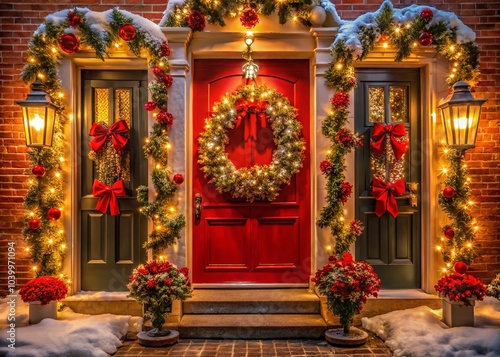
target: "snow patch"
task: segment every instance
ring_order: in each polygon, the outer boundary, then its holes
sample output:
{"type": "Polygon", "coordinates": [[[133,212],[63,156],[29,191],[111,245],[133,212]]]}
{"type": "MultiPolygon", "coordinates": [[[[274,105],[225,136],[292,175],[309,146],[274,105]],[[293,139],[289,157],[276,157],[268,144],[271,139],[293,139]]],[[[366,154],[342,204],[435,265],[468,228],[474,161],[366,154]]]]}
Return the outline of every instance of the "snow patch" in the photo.
{"type": "Polygon", "coordinates": [[[387,346],[391,349],[395,356],[460,357],[477,357],[481,356],[494,357],[500,356],[500,302],[493,298],[485,298],[484,302],[478,301],[475,310],[475,327],[464,327],[448,328],[441,320],[442,309],[433,310],[425,306],[404,310],[395,311],[370,318],[363,318],[362,323],[364,328],[371,331],[384,340],[387,346]]]}
{"type": "Polygon", "coordinates": [[[101,301],[134,300],[133,298],[128,297],[129,291],[121,292],[116,292],[94,291],[81,291],[67,298],[64,300],[73,301],[85,301],[83,300],[90,301],[97,300],[101,301]]]}

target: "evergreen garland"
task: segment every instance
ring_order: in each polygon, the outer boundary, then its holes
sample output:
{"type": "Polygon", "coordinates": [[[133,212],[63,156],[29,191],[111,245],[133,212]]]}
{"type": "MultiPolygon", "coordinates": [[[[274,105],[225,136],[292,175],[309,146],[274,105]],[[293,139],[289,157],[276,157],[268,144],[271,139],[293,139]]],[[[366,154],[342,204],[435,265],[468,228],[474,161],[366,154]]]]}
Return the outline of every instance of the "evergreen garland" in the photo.
{"type": "Polygon", "coordinates": [[[169,15],[164,23],[160,24],[161,26],[176,27],[188,27],[188,16],[194,11],[198,11],[205,15],[207,20],[211,24],[216,24],[221,26],[225,26],[225,22],[224,18],[240,16],[241,12],[249,6],[255,9],[258,14],[268,16],[277,11],[280,24],[284,24],[293,19],[299,21],[306,26],[310,27],[312,25],[310,19],[311,14],[310,11],[312,0],[284,0],[280,1],[272,0],[258,0],[250,2],[246,0],[215,0],[211,1],[197,0],[187,0],[182,3],[176,3],[173,10],[169,15]]]}
{"type": "Polygon", "coordinates": [[[453,267],[456,262],[463,262],[469,265],[478,256],[477,247],[474,243],[476,236],[476,222],[471,215],[469,203],[470,197],[470,189],[467,179],[467,171],[463,161],[463,152],[455,149],[447,149],[446,157],[450,164],[447,170],[447,176],[444,182],[445,189],[439,193],[438,202],[444,212],[445,212],[452,223],[443,227],[443,233],[446,237],[441,237],[441,244],[437,248],[443,253],[443,258],[447,268],[453,267]],[[452,197],[444,192],[447,189],[452,189],[454,193],[452,197]],[[451,236],[449,232],[454,232],[451,236]]]}
{"type": "MultiPolygon", "coordinates": [[[[21,74],[23,81],[28,84],[38,80],[44,84],[51,100],[57,107],[53,147],[29,150],[29,157],[33,165],[41,165],[46,170],[43,176],[31,178],[29,188],[24,200],[26,227],[23,231],[27,245],[26,250],[31,252],[31,259],[37,276],[58,274],[61,270],[66,248],[62,219],[50,220],[47,213],[50,208],[64,208],[63,177],[65,157],[64,147],[66,140],[64,136],[64,126],[67,121],[58,68],[61,51],[58,42],[60,36],[70,32],[77,36],[80,46],[93,50],[98,58],[104,60],[113,44],[120,42],[119,30],[126,22],[135,26],[136,34],[135,38],[125,42],[132,53],[139,57],[143,49],[147,51],[150,68],[161,66],[165,72],[169,70],[168,59],[165,54],[166,40],[160,30],[154,35],[133,20],[138,16],[116,8],[103,13],[101,17],[87,9],[63,10],[48,16],[31,38],[27,52],[28,60],[21,74]],[[28,223],[31,219],[40,219],[40,227],[36,229],[29,228],[28,223]],[[74,24],[69,22],[70,14],[82,20],[74,24]],[[109,21],[101,24],[103,18],[109,21]]],[[[172,232],[172,236],[179,238],[179,232],[184,226],[184,215],[171,216],[172,207],[166,208],[167,199],[172,197],[177,188],[168,177],[169,170],[165,168],[162,172],[154,171],[152,175],[153,183],[159,192],[155,201],[149,203],[147,196],[147,187],[140,187],[138,196],[139,202],[145,206],[144,213],[159,221],[172,232]]],[[[156,158],[160,156],[162,165],[167,165],[167,152],[163,144],[168,143],[167,126],[156,123],[150,141],[151,145],[145,148],[146,156],[156,158]]],[[[166,87],[155,80],[148,86],[152,97],[161,108],[166,108],[167,92],[166,87]]],[[[162,243],[158,243],[157,231],[150,234],[156,241],[154,247],[162,248],[174,243],[174,239],[162,237],[162,243]]]]}

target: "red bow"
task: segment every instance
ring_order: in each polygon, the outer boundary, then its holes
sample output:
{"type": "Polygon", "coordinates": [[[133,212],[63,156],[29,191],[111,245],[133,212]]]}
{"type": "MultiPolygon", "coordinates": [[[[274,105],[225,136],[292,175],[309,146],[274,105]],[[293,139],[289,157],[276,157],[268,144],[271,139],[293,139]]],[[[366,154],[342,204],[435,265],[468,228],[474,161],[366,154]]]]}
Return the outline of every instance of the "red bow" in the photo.
{"type": "Polygon", "coordinates": [[[404,179],[397,180],[393,183],[387,183],[379,179],[374,177],[373,181],[372,194],[376,201],[375,212],[378,217],[381,217],[387,210],[395,219],[398,214],[398,208],[396,200],[394,195],[400,195],[405,193],[405,183],[404,179]]]}
{"type": "Polygon", "coordinates": [[[403,137],[407,135],[406,129],[403,124],[396,124],[394,125],[388,124],[384,126],[379,123],[375,123],[372,131],[371,138],[371,148],[374,154],[378,155],[382,154],[384,147],[385,137],[387,133],[390,137],[392,147],[396,160],[400,160],[404,153],[406,152],[408,143],[407,141],[398,141],[397,138],[403,137]]]}
{"type": "Polygon", "coordinates": [[[89,144],[93,151],[97,152],[103,147],[109,136],[111,135],[112,143],[116,151],[120,154],[122,148],[128,143],[128,138],[123,135],[130,131],[125,120],[119,120],[112,125],[108,128],[105,126],[97,123],[93,123],[89,133],[89,135],[94,137],[89,143],[89,144]]]}
{"type": "Polygon", "coordinates": [[[244,137],[246,141],[250,137],[257,141],[257,118],[261,119],[260,120],[260,124],[262,128],[266,127],[266,121],[267,117],[266,108],[269,102],[265,101],[261,101],[249,100],[241,98],[236,101],[235,105],[237,112],[237,121],[236,126],[240,125],[245,117],[250,113],[250,128],[247,126],[245,126],[244,131],[244,137]]]}
{"type": "Polygon", "coordinates": [[[92,193],[94,197],[100,197],[95,208],[97,210],[105,214],[110,206],[110,211],[112,216],[120,214],[119,204],[117,197],[122,197],[126,195],[125,187],[122,179],[115,182],[112,186],[108,186],[96,179],[95,180],[92,189],[92,193]]]}

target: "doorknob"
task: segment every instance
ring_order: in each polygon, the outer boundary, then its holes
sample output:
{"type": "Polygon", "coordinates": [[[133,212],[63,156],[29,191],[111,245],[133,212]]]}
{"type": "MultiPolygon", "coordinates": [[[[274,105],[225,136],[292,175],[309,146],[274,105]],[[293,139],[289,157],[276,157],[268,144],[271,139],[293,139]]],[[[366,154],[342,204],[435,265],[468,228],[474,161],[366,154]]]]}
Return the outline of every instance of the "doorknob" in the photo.
{"type": "Polygon", "coordinates": [[[202,206],[201,207],[202,202],[202,198],[201,194],[197,193],[194,198],[195,208],[195,220],[199,220],[201,218],[201,214],[202,206]]]}
{"type": "Polygon", "coordinates": [[[417,207],[418,205],[418,195],[417,197],[418,187],[419,183],[415,182],[407,182],[410,193],[409,197],[409,201],[412,207],[417,207]]]}

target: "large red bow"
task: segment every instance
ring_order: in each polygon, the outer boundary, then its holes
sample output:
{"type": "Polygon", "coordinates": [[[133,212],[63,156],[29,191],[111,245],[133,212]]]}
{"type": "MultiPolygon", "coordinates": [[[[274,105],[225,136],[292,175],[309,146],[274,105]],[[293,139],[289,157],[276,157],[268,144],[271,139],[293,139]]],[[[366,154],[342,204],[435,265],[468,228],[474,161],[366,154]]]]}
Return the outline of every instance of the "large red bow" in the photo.
{"type": "Polygon", "coordinates": [[[97,152],[103,147],[109,136],[111,136],[112,143],[116,151],[120,154],[122,148],[128,143],[128,138],[123,135],[130,131],[125,120],[119,120],[112,125],[108,128],[105,126],[97,123],[93,123],[89,133],[89,135],[94,137],[89,143],[89,144],[93,151],[97,152]]]}
{"type": "Polygon", "coordinates": [[[119,204],[117,197],[122,197],[126,195],[125,187],[122,179],[115,182],[112,186],[108,186],[96,179],[95,179],[93,184],[92,191],[94,197],[100,197],[95,208],[102,213],[106,213],[109,207],[112,216],[120,214],[119,204]]]}
{"type": "Polygon", "coordinates": [[[397,180],[393,183],[387,183],[375,177],[374,177],[373,181],[372,194],[376,201],[375,212],[378,217],[381,217],[387,210],[395,219],[399,213],[395,195],[400,195],[405,193],[405,183],[404,179],[397,180]]]}
{"type": "Polygon", "coordinates": [[[389,124],[385,125],[385,126],[379,123],[375,123],[372,131],[371,138],[371,148],[374,154],[379,155],[383,154],[384,147],[385,137],[387,133],[390,137],[392,147],[396,160],[400,160],[404,153],[406,152],[408,143],[406,140],[402,141],[396,139],[406,136],[407,134],[406,130],[403,124],[397,124],[393,125],[389,124]]]}
{"type": "Polygon", "coordinates": [[[257,118],[261,119],[260,120],[260,124],[262,128],[266,127],[266,121],[267,117],[266,110],[268,103],[267,101],[261,101],[249,100],[241,98],[236,101],[235,105],[237,112],[237,120],[236,127],[242,123],[244,118],[248,115],[250,115],[250,126],[245,125],[244,130],[244,136],[245,140],[251,137],[255,140],[257,140],[257,118]]]}

